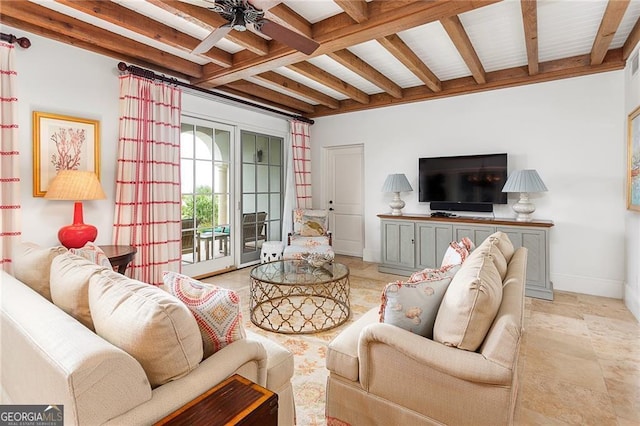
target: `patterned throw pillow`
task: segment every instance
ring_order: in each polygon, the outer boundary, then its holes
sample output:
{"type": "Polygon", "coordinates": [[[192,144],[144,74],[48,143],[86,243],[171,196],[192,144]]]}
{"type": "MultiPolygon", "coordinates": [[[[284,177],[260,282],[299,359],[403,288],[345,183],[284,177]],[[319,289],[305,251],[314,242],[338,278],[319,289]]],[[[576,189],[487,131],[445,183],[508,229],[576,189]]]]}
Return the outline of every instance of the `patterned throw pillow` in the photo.
{"type": "Polygon", "coordinates": [[[246,334],[242,324],[242,319],[240,309],[240,300],[236,292],[218,287],[214,285],[202,283],[187,276],[168,271],[163,273],[163,280],[167,291],[182,301],[192,312],[200,329],[203,341],[204,359],[235,341],[245,338],[246,334]]]}
{"type": "Polygon", "coordinates": [[[445,253],[441,266],[462,264],[469,254],[475,247],[472,241],[469,238],[465,237],[458,241],[454,241],[450,243],[450,245],[445,253]]]}
{"type": "Polygon", "coordinates": [[[439,269],[427,268],[421,271],[413,273],[407,281],[409,283],[415,283],[427,280],[431,277],[434,272],[441,272],[446,273],[454,266],[461,265],[468,256],[470,252],[474,247],[473,241],[465,237],[459,242],[454,241],[450,243],[450,245],[444,255],[443,260],[439,269]]]}
{"type": "Polygon", "coordinates": [[[110,268],[113,268],[108,258],[102,249],[91,242],[87,242],[82,248],[72,248],[68,250],[74,254],[84,258],[98,265],[110,268]]]}
{"type": "Polygon", "coordinates": [[[380,322],[394,325],[419,335],[429,338],[433,338],[433,327],[440,304],[453,277],[462,265],[452,265],[442,269],[425,270],[425,279],[420,282],[404,282],[400,281],[388,284],[383,291],[380,312],[380,322]]]}
{"type": "Polygon", "coordinates": [[[327,235],[328,225],[328,212],[325,210],[295,209],[293,213],[294,219],[294,233],[307,237],[322,236],[327,235]]]}

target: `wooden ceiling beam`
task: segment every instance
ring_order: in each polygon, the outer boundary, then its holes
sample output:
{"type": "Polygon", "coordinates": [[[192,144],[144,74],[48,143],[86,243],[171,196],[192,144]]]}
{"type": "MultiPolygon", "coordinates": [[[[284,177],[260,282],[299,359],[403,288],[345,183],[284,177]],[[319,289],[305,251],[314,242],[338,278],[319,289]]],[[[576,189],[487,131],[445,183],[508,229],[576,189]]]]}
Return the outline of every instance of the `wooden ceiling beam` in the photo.
{"type": "Polygon", "coordinates": [[[603,60],[606,54],[618,28],[623,18],[625,12],[629,4],[629,0],[609,0],[602,20],[594,41],[591,52],[591,65],[599,65],[603,60]]]}
{"type": "Polygon", "coordinates": [[[267,83],[278,86],[290,92],[307,98],[333,109],[337,109],[339,106],[339,101],[319,91],[272,71],[269,71],[264,73],[258,74],[253,77],[267,83]]]}
{"type": "Polygon", "coordinates": [[[529,75],[527,66],[518,67],[487,73],[487,84],[480,85],[471,77],[466,77],[444,81],[440,92],[432,92],[424,86],[418,86],[404,89],[404,95],[402,99],[396,99],[386,94],[372,94],[370,104],[364,105],[349,99],[342,101],[339,110],[332,110],[322,106],[316,106],[316,112],[306,115],[311,118],[345,113],[408,103],[424,101],[441,98],[525,85],[623,69],[625,65],[622,55],[622,48],[609,51],[602,63],[594,66],[590,64],[590,55],[588,54],[541,63],[537,75],[529,75]]]}
{"type": "Polygon", "coordinates": [[[376,39],[384,47],[410,71],[426,85],[432,91],[437,92],[441,90],[441,82],[438,78],[410,48],[404,43],[400,37],[394,34],[389,36],[376,39]]]}
{"type": "Polygon", "coordinates": [[[196,79],[202,75],[202,66],[163,51],[97,27],[31,2],[27,1],[11,1],[3,2],[1,10],[2,14],[27,23],[38,26],[44,29],[57,32],[61,34],[108,51],[117,52],[125,56],[131,56],[130,52],[135,52],[138,57],[147,62],[196,79]]]}
{"type": "MultiPolygon", "coordinates": [[[[212,31],[227,23],[229,23],[217,13],[201,7],[175,0],[145,0],[150,3],[159,7],[175,15],[212,31]]],[[[269,45],[267,41],[259,36],[249,31],[240,32],[238,31],[231,31],[225,38],[247,49],[257,55],[263,56],[269,54],[269,45]]]]}
{"type": "Polygon", "coordinates": [[[460,20],[456,15],[439,20],[451,39],[471,73],[473,77],[478,84],[482,84],[486,82],[486,73],[478,56],[460,20]]]}
{"type": "Polygon", "coordinates": [[[539,52],[538,39],[537,16],[537,0],[521,0],[521,8],[523,20],[524,33],[528,62],[529,75],[534,75],[538,73],[539,69],[539,52]]]}
{"type": "Polygon", "coordinates": [[[273,103],[286,106],[290,109],[307,113],[314,112],[315,109],[313,105],[303,101],[245,80],[239,80],[225,85],[225,87],[247,94],[250,94],[255,99],[267,100],[273,103]]]}
{"type": "MultiPolygon", "coordinates": [[[[62,34],[58,31],[46,29],[39,25],[29,23],[3,14],[3,8],[0,8],[0,23],[17,28],[53,40],[112,58],[142,67],[152,69],[157,72],[167,74],[187,81],[190,77],[175,70],[166,68],[160,65],[142,60],[140,57],[125,53],[120,52],[116,52],[76,38],[62,34]]],[[[114,62],[114,70],[118,67],[114,62]]]]}
{"type": "Polygon", "coordinates": [[[335,3],[350,17],[357,23],[361,23],[367,20],[369,15],[368,12],[368,6],[366,0],[334,0],[335,3]]]}
{"type": "Polygon", "coordinates": [[[302,111],[297,110],[289,106],[280,104],[264,99],[260,98],[249,93],[242,92],[231,88],[226,86],[221,86],[214,89],[221,92],[226,92],[227,94],[232,95],[240,99],[253,101],[254,102],[281,110],[303,116],[307,114],[302,111]]]}
{"type": "Polygon", "coordinates": [[[313,38],[321,45],[310,57],[283,45],[277,48],[273,45],[269,54],[262,57],[246,57],[241,60],[237,57],[241,52],[234,56],[234,66],[226,70],[214,69],[206,65],[203,70],[205,75],[202,79],[195,80],[195,84],[206,81],[210,84],[220,85],[274,69],[345,48],[377,38],[393,34],[420,25],[469,11],[495,3],[500,0],[472,1],[465,0],[428,2],[422,1],[372,1],[369,7],[370,19],[360,24],[355,24],[349,16],[343,13],[313,24],[313,38]]]}
{"type": "Polygon", "coordinates": [[[265,13],[265,18],[266,18],[283,26],[293,30],[302,34],[309,38],[312,38],[312,24],[297,13],[284,4],[280,4],[268,9],[265,13]]]}
{"type": "Polygon", "coordinates": [[[294,64],[290,64],[287,68],[328,87],[360,103],[365,104],[369,103],[369,95],[354,87],[314,65],[308,62],[301,62],[294,64]]]}
{"type": "MultiPolygon", "coordinates": [[[[175,29],[111,1],[81,0],[55,0],[59,3],[84,13],[91,15],[139,34],[180,49],[190,52],[200,43],[199,39],[190,36],[175,29]]],[[[215,47],[203,55],[216,64],[223,67],[230,67],[232,63],[232,57],[229,53],[215,47]]]]}
{"type": "Polygon", "coordinates": [[[343,49],[335,52],[328,53],[328,56],[358,75],[372,83],[392,96],[396,98],[402,98],[402,88],[380,72],[375,69],[356,55],[346,49],[343,49]]]}

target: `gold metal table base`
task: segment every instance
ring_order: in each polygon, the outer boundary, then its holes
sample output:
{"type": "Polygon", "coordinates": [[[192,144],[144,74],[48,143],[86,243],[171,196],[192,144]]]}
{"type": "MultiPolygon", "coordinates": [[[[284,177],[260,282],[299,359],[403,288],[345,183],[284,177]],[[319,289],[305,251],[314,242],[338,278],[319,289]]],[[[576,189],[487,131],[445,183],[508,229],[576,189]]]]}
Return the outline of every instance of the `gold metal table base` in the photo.
{"type": "Polygon", "coordinates": [[[265,330],[286,334],[306,334],[329,330],[346,322],[350,314],[349,296],[350,288],[348,270],[345,265],[339,265],[338,272],[335,276],[327,269],[323,270],[306,265],[301,268],[299,264],[293,271],[289,267],[286,273],[274,263],[297,262],[302,261],[281,261],[255,267],[251,275],[250,298],[250,311],[251,321],[257,326],[265,330]],[[259,268],[258,272],[254,273],[259,268]]]}

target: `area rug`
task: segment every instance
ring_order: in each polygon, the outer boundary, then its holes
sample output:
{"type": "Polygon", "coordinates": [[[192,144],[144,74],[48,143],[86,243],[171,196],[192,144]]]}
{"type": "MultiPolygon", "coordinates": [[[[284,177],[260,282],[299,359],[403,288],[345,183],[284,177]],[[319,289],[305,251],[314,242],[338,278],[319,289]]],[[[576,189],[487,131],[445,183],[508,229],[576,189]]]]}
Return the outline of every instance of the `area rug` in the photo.
{"type": "Polygon", "coordinates": [[[355,276],[350,276],[350,282],[351,289],[350,300],[351,314],[349,320],[340,326],[330,330],[313,334],[292,335],[269,332],[256,327],[250,320],[248,303],[249,299],[249,287],[238,290],[242,303],[242,311],[245,327],[272,340],[279,342],[294,354],[294,360],[295,368],[292,380],[296,410],[297,426],[313,426],[326,425],[324,414],[326,380],[328,372],[325,366],[326,351],[328,343],[344,329],[363,314],[372,308],[380,305],[381,282],[355,276]]]}

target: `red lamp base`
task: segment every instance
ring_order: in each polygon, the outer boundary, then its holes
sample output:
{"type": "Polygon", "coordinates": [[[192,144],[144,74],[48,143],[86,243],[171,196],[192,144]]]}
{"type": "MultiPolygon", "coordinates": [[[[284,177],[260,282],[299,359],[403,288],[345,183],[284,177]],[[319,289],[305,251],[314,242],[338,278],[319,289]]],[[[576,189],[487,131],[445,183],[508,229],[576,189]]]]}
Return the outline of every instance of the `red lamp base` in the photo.
{"type": "Polygon", "coordinates": [[[61,228],[58,233],[59,241],[67,248],[81,248],[89,241],[94,242],[97,236],[97,229],[95,226],[83,223],[83,219],[82,202],[75,202],[74,209],[74,221],[72,225],[68,225],[61,228]]]}

